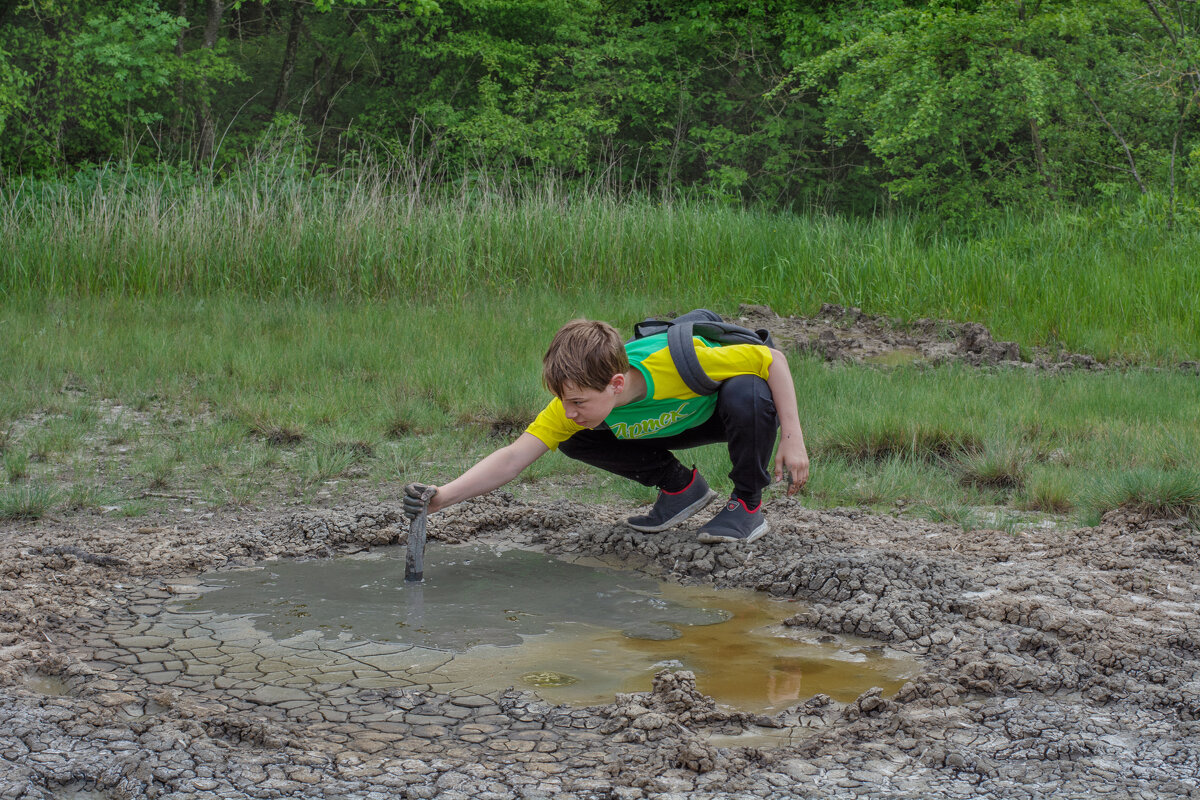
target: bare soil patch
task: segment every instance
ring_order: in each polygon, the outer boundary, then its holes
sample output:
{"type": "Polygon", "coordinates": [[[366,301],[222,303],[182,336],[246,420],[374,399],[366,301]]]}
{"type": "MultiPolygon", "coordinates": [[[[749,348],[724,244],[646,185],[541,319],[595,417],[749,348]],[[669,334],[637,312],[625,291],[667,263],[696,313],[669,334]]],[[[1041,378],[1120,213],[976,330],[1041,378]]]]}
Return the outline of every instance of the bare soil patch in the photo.
{"type": "Polygon", "coordinates": [[[988,329],[980,323],[927,319],[906,323],[888,317],[866,314],[857,308],[825,303],[813,317],[780,316],[766,306],[742,304],[732,320],[751,328],[769,329],[779,345],[787,350],[812,353],[830,362],[851,362],[885,367],[918,364],[930,365],[958,363],[979,367],[1001,366],[1035,368],[1047,370],[1080,369],[1097,370],[1105,366],[1092,356],[1045,348],[1033,349],[1025,359],[1017,342],[996,340],[988,329]]]}

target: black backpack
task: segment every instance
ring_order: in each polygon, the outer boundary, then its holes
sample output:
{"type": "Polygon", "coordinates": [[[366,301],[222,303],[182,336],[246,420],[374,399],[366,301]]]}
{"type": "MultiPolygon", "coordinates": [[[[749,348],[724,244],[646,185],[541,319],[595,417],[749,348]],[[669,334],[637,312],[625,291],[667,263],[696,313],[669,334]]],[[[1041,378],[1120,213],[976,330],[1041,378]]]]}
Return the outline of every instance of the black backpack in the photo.
{"type": "Polygon", "coordinates": [[[712,379],[703,371],[696,354],[693,336],[699,336],[718,345],[737,344],[755,344],[774,348],[775,344],[769,332],[765,329],[754,330],[723,321],[719,315],[706,309],[696,309],[671,320],[645,320],[635,325],[633,341],[666,331],[670,356],[684,383],[699,395],[715,394],[720,384],[712,379]]]}

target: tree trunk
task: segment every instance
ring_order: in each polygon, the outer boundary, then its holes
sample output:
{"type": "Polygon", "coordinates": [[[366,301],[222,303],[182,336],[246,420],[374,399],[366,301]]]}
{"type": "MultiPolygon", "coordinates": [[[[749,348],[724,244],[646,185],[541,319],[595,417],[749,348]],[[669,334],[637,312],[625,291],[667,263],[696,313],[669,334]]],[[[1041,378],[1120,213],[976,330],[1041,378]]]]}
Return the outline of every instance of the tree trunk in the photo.
{"type": "Polygon", "coordinates": [[[225,0],[208,0],[208,8],[202,43],[203,48],[210,49],[214,46],[219,35],[221,22],[225,9],[225,0]]]}
{"type": "MultiPolygon", "coordinates": [[[[181,57],[184,53],[184,44],[188,30],[186,25],[178,34],[175,51],[176,56],[181,57]]],[[[189,4],[189,0],[178,0],[177,13],[177,17],[186,19],[188,15],[189,4]]]]}
{"type": "Polygon", "coordinates": [[[1129,172],[1137,183],[1142,194],[1147,194],[1148,190],[1138,171],[1132,150],[1125,138],[1108,119],[1098,104],[1081,82],[1076,81],[1077,86],[1088,100],[1096,112],[1099,118],[1118,141],[1123,149],[1129,163],[1129,172]]]}
{"type": "Polygon", "coordinates": [[[346,75],[344,68],[344,57],[341,53],[337,55],[336,61],[330,62],[327,51],[323,51],[314,59],[312,92],[313,96],[313,119],[323,126],[331,110],[335,99],[346,84],[338,85],[346,75]]]}
{"type": "Polygon", "coordinates": [[[1040,134],[1040,129],[1036,118],[1030,117],[1029,124],[1036,165],[1050,199],[1055,201],[1056,197],[1055,187],[1046,165],[1046,159],[1044,146],[1040,134]]]}
{"type": "MultiPolygon", "coordinates": [[[[177,146],[184,140],[183,127],[183,113],[186,106],[186,92],[183,77],[179,76],[176,82],[176,102],[171,121],[171,136],[177,146]]],[[[185,51],[185,42],[188,30],[186,26],[179,31],[175,48],[175,54],[178,59],[182,59],[185,51]]],[[[186,19],[188,15],[189,0],[178,0],[177,17],[186,19]]]]}
{"type": "MultiPolygon", "coordinates": [[[[202,94],[197,107],[197,120],[200,138],[197,156],[200,165],[211,161],[215,148],[215,124],[210,100],[205,89],[202,89],[202,94]]],[[[225,9],[225,0],[208,0],[208,8],[201,46],[204,49],[213,49],[219,35],[221,22],[225,9]]]]}
{"type": "Polygon", "coordinates": [[[272,107],[273,113],[279,114],[286,106],[288,88],[295,70],[300,33],[303,26],[303,11],[300,3],[293,0],[292,5],[292,10],[281,70],[272,107]]]}

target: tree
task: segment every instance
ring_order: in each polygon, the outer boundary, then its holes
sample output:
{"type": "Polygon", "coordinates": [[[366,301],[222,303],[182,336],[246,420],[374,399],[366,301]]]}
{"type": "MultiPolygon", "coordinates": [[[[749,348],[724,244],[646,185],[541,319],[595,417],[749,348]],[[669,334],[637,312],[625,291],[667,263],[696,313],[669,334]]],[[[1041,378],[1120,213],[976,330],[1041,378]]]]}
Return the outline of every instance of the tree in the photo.
{"type": "Polygon", "coordinates": [[[161,95],[169,85],[174,67],[169,53],[180,22],[148,1],[87,3],[82,0],[29,0],[6,8],[6,20],[0,31],[0,120],[7,118],[6,135],[0,143],[0,163],[34,170],[86,160],[103,160],[126,150],[139,131],[161,119],[161,95]]]}
{"type": "Polygon", "coordinates": [[[1147,63],[1146,80],[1151,86],[1167,96],[1172,102],[1175,117],[1172,129],[1168,172],[1170,221],[1173,222],[1177,203],[1177,163],[1183,135],[1190,134],[1190,142],[1183,143],[1185,148],[1194,143],[1190,156],[1195,162],[1198,189],[1200,189],[1200,139],[1195,130],[1188,127],[1194,111],[1200,108],[1200,7],[1197,3],[1180,0],[1143,0],[1144,5],[1165,36],[1163,44],[1147,63]]]}
{"type": "MultiPolygon", "coordinates": [[[[174,12],[185,9],[185,2],[169,10],[153,0],[25,0],[4,7],[4,24],[0,25],[0,122],[6,134],[0,141],[0,164],[18,171],[61,169],[77,164],[133,156],[139,148],[148,148],[157,156],[174,156],[161,148],[168,145],[162,126],[179,119],[179,103],[196,102],[201,110],[218,85],[236,79],[237,71],[230,60],[214,50],[219,19],[205,29],[205,53],[197,54],[184,49],[187,20],[174,12]]],[[[211,115],[202,115],[202,141],[211,143],[213,126],[211,115]]]]}
{"type": "Polygon", "coordinates": [[[1163,39],[1138,14],[1139,0],[1047,0],[1008,2],[981,0],[973,3],[933,2],[895,9],[863,23],[863,32],[801,63],[785,87],[802,97],[817,97],[825,110],[826,136],[833,147],[859,140],[876,161],[872,170],[894,197],[969,217],[989,205],[1018,205],[1090,197],[1117,172],[1144,188],[1136,157],[1163,151],[1161,93],[1147,93],[1145,82],[1135,80],[1149,44],[1163,39]]]}

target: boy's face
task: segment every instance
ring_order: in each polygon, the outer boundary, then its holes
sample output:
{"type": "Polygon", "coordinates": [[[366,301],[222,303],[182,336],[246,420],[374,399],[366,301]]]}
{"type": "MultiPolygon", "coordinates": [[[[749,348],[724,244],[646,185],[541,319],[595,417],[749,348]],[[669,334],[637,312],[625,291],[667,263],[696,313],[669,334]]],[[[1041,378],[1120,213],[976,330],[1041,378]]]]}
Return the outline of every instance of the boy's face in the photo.
{"type": "Polygon", "coordinates": [[[623,375],[615,375],[604,389],[599,390],[577,387],[571,383],[565,383],[560,397],[567,418],[577,424],[587,428],[595,428],[602,424],[604,420],[617,404],[619,398],[625,387],[625,379],[623,375]]]}

